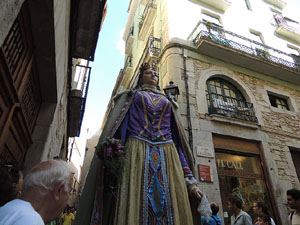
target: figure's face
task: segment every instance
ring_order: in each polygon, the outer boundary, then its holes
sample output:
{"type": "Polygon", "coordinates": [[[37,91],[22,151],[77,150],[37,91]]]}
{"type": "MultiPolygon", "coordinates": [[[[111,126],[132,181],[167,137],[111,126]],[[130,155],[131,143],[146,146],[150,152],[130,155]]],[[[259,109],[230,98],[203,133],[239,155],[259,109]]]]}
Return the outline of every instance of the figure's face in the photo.
{"type": "Polygon", "coordinates": [[[297,200],[293,199],[294,198],[290,195],[287,195],[287,202],[288,206],[292,209],[295,209],[299,207],[300,205],[300,199],[297,200]]]}
{"type": "Polygon", "coordinates": [[[151,69],[148,69],[144,71],[142,76],[140,80],[140,84],[142,85],[146,84],[148,85],[155,86],[155,88],[158,84],[158,77],[159,77],[157,72],[150,68],[151,69]]]}

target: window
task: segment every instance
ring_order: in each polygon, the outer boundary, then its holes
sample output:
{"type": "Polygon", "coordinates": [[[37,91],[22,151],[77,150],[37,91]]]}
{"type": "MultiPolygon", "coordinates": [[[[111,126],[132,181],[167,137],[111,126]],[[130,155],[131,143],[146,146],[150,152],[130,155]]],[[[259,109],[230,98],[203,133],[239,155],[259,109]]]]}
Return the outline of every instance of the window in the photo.
{"type": "Polygon", "coordinates": [[[261,32],[260,32],[250,29],[251,39],[255,40],[255,41],[260,43],[263,44],[264,44],[264,40],[262,36],[261,32]]]}
{"type": "Polygon", "coordinates": [[[210,33],[217,36],[223,36],[222,25],[218,16],[210,15],[210,14],[206,12],[202,12],[202,20],[205,25],[206,30],[210,33]]]}
{"type": "Polygon", "coordinates": [[[213,108],[218,109],[229,111],[235,111],[235,106],[237,105],[237,101],[239,100],[243,100],[243,97],[237,89],[227,81],[220,79],[212,79],[207,82],[207,88],[206,92],[208,93],[207,96],[207,100],[211,103],[213,108]]]}
{"type": "Polygon", "coordinates": [[[248,10],[252,11],[252,6],[251,8],[250,0],[245,0],[245,3],[248,10]]]}
{"type": "Polygon", "coordinates": [[[203,12],[202,13],[202,20],[210,22],[221,27],[222,27],[222,25],[218,16],[210,15],[209,13],[203,12]]]}
{"type": "Polygon", "coordinates": [[[257,123],[257,119],[255,115],[253,104],[247,102],[241,92],[233,85],[229,82],[223,79],[219,78],[212,78],[207,81],[206,90],[206,96],[208,108],[210,114],[216,114],[228,117],[236,118],[236,119],[249,121],[257,123]]]}
{"type": "Polygon", "coordinates": [[[295,167],[298,178],[300,181],[300,149],[290,149],[291,156],[295,167]]]}
{"type": "Polygon", "coordinates": [[[287,99],[280,97],[270,94],[268,94],[269,99],[271,104],[271,106],[283,109],[289,110],[288,103],[287,104],[287,99]]]}
{"type": "Polygon", "coordinates": [[[244,98],[243,96],[237,88],[227,81],[219,78],[212,78],[214,79],[209,79],[207,82],[206,90],[207,94],[211,94],[217,96],[215,97],[225,101],[230,101],[230,99],[233,99],[244,100],[244,98]]]}
{"type": "Polygon", "coordinates": [[[258,43],[253,43],[254,48],[255,46],[256,54],[257,56],[268,59],[269,57],[269,52],[268,54],[267,50],[264,45],[265,44],[264,39],[261,33],[262,32],[260,32],[250,29],[251,39],[257,42],[258,43]]]}

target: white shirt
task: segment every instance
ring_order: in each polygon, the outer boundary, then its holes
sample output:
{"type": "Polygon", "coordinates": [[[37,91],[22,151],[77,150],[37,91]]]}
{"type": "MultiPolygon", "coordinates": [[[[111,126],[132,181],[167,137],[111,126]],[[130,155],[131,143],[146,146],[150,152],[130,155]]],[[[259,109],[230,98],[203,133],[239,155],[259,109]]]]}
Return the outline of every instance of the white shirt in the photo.
{"type": "Polygon", "coordinates": [[[273,219],[271,218],[270,217],[271,221],[271,225],[276,225],[273,219]]]}
{"type": "Polygon", "coordinates": [[[4,206],[0,207],[0,225],[45,225],[42,218],[41,217],[34,209],[30,203],[19,199],[15,199],[5,204],[4,206]]]}

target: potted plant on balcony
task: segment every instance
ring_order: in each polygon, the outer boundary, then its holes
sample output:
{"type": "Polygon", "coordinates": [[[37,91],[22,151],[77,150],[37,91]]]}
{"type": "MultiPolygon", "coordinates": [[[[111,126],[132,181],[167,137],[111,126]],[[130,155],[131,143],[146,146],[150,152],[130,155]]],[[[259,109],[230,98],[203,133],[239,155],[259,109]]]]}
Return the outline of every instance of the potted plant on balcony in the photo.
{"type": "Polygon", "coordinates": [[[145,19],[145,15],[140,15],[139,18],[139,30],[141,30],[141,28],[143,25],[145,19]]]}

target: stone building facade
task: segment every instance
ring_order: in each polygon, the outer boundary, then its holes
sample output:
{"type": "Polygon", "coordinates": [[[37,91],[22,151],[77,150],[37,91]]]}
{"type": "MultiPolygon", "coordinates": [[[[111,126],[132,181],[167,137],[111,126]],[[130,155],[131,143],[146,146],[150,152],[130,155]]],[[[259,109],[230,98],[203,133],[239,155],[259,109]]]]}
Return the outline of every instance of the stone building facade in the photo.
{"type": "Polygon", "coordinates": [[[68,149],[68,137],[79,136],[81,123],[83,116],[88,87],[89,73],[88,61],[93,60],[99,31],[101,26],[106,1],[93,1],[47,0],[43,1],[31,0],[3,0],[0,4],[0,95],[0,163],[16,161],[23,167],[25,173],[35,165],[42,161],[56,157],[66,160],[68,149]],[[83,71],[82,85],[78,88],[73,85],[78,70],[83,71]],[[78,59],[85,59],[87,63],[81,66],[78,59]]]}
{"type": "Polygon", "coordinates": [[[180,93],[178,103],[195,158],[197,175],[200,187],[208,197],[209,201],[215,201],[221,206],[220,213],[226,224],[230,221],[230,214],[227,205],[228,199],[232,194],[242,198],[244,209],[253,216],[252,205],[254,201],[263,201],[267,203],[271,213],[277,224],[287,224],[286,189],[299,188],[300,120],[300,69],[299,65],[300,41],[299,25],[294,17],[288,13],[295,6],[282,0],[236,1],[222,0],[177,0],[176,4],[171,0],[133,0],[129,3],[127,24],[124,32],[125,50],[125,63],[113,92],[119,92],[135,85],[139,67],[143,61],[158,65],[160,77],[160,86],[165,88],[171,80],[179,87],[180,93]]]}

